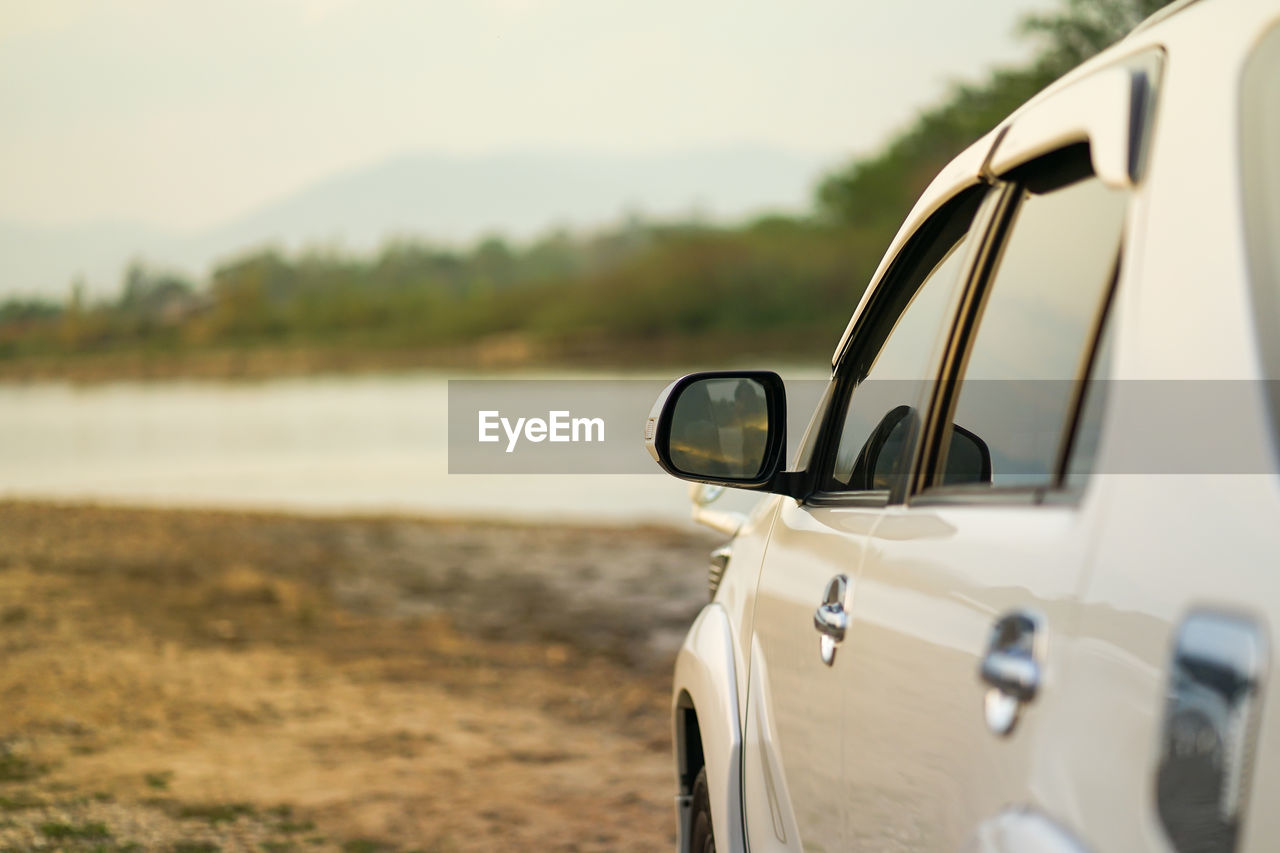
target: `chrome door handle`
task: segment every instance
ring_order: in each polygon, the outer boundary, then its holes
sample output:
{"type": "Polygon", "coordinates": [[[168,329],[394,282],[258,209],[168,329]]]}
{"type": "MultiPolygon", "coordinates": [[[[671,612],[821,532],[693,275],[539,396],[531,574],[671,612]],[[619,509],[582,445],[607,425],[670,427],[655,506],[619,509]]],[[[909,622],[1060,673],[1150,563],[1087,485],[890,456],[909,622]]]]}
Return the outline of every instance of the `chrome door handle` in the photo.
{"type": "Polygon", "coordinates": [[[841,603],[824,603],[817,608],[814,615],[814,624],[816,629],[825,636],[829,637],[836,643],[843,641],[848,622],[848,616],[841,603]]]}
{"type": "Polygon", "coordinates": [[[837,575],[828,582],[821,605],[815,611],[813,619],[814,626],[820,635],[820,656],[824,664],[831,666],[834,662],[836,645],[844,640],[849,618],[844,608],[844,602],[848,586],[848,581],[846,575],[837,575]]]}
{"type": "Polygon", "coordinates": [[[1003,616],[994,625],[988,646],[979,668],[979,677],[990,688],[984,698],[984,713],[988,727],[997,735],[1006,735],[1012,732],[1023,706],[1035,699],[1041,683],[1041,670],[1039,660],[1039,620],[1029,613],[1018,611],[1003,616]]]}
{"type": "Polygon", "coordinates": [[[1255,748],[1271,653],[1266,629],[1250,615],[1198,608],[1187,614],[1177,631],[1166,677],[1159,754],[1154,786],[1158,814],[1174,850],[1233,850],[1249,805],[1255,748]]]}
{"type": "Polygon", "coordinates": [[[1021,654],[993,650],[988,652],[982,663],[980,672],[982,680],[988,685],[1014,697],[1021,702],[1028,702],[1034,698],[1038,688],[1040,677],[1039,668],[1035,661],[1021,654]]]}

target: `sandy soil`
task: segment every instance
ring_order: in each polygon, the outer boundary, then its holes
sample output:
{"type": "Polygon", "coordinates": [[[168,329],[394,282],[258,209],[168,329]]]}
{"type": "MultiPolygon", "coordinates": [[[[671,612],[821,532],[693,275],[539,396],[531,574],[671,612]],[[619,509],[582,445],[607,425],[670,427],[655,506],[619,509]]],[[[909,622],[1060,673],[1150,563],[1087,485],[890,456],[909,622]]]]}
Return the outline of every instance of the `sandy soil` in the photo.
{"type": "Polygon", "coordinates": [[[659,529],[572,528],[397,519],[319,519],[257,514],[154,511],[0,502],[0,849],[229,851],[236,850],[669,850],[675,836],[667,705],[670,659],[689,621],[705,600],[705,558],[714,537],[659,529]]]}

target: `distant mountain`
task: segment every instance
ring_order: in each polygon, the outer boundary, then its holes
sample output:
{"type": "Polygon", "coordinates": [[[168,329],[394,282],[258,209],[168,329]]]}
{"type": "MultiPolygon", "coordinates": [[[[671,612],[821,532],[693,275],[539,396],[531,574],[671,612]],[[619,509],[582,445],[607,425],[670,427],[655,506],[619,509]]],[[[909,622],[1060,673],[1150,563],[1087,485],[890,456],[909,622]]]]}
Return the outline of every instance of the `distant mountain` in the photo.
{"type": "Polygon", "coordinates": [[[522,240],[553,227],[590,228],[617,221],[630,212],[653,218],[695,215],[723,222],[766,211],[796,211],[807,207],[813,184],[826,163],[821,157],[758,147],[738,147],[665,154],[629,155],[554,152],[461,156],[425,153],[408,155],[340,174],[216,227],[195,233],[174,233],[144,225],[108,223],[56,228],[0,222],[0,296],[18,293],[63,296],[74,278],[82,275],[91,294],[115,294],[125,265],[133,256],[201,278],[217,260],[269,243],[291,251],[309,245],[336,245],[351,251],[372,250],[390,238],[408,236],[444,243],[466,243],[491,232],[522,240]]]}

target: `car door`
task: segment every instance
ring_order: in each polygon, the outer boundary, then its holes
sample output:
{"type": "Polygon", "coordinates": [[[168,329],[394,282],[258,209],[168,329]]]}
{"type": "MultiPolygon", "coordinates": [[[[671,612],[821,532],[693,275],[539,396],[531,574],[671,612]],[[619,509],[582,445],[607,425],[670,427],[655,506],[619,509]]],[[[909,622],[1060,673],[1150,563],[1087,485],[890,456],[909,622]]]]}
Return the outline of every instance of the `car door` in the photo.
{"type": "MultiPolygon", "coordinates": [[[[973,187],[951,200],[921,227],[899,255],[863,310],[856,344],[837,367],[835,392],[824,430],[842,436],[821,494],[805,504],[783,498],[767,548],[756,591],[743,757],[744,813],[752,850],[837,850],[845,848],[845,785],[842,748],[844,690],[854,661],[838,648],[838,626],[846,602],[855,594],[859,567],[882,509],[888,501],[896,472],[888,472],[883,482],[871,483],[857,454],[886,412],[919,407],[928,394],[959,299],[978,223],[989,218],[986,187],[973,187]],[[825,603],[828,635],[815,633],[815,608],[825,603]],[[850,398],[864,401],[864,405],[848,406],[850,398]]],[[[894,422],[905,428],[920,421],[905,415],[894,422]]]]}
{"type": "Polygon", "coordinates": [[[843,680],[846,840],[855,849],[900,850],[954,849],[973,840],[975,829],[1007,807],[1036,801],[1026,782],[1042,706],[1053,698],[1056,637],[1072,630],[1075,602],[1101,515],[1097,505],[1083,503],[1070,473],[1087,469],[1088,440],[1077,441],[1088,377],[1105,358],[1098,345],[1118,268],[1129,194],[1094,175],[1088,144],[1075,144],[1021,166],[1001,180],[998,222],[977,263],[933,399],[912,483],[904,500],[885,507],[866,542],[844,650],[851,664],[843,680]]]}

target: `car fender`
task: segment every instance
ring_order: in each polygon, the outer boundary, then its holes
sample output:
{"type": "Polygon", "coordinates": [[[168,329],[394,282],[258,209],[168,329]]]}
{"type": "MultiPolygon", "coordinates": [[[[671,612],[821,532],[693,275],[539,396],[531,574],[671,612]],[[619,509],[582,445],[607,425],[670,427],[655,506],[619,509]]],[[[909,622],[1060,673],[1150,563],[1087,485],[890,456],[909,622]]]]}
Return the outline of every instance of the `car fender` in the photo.
{"type": "MultiPolygon", "coordinates": [[[[692,625],[678,654],[674,670],[673,697],[674,743],[677,767],[684,771],[689,752],[683,720],[686,710],[692,708],[696,714],[709,792],[713,829],[719,851],[744,851],[740,777],[741,735],[732,628],[727,612],[720,604],[713,602],[704,607],[692,625]]],[[[677,849],[684,851],[687,847],[689,804],[688,791],[682,791],[677,803],[679,836],[677,849]]]]}

